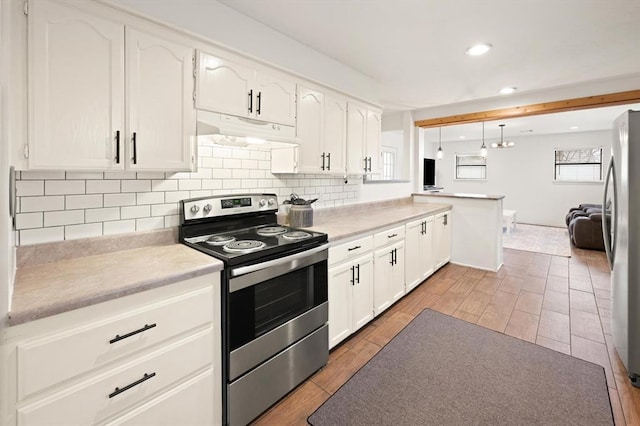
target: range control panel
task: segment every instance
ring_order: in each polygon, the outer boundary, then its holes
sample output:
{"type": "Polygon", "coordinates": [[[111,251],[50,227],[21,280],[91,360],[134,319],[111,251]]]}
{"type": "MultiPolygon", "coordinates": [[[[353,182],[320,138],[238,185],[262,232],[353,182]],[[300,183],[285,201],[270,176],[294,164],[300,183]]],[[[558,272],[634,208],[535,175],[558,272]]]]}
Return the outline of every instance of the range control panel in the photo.
{"type": "Polygon", "coordinates": [[[218,217],[252,212],[267,211],[278,211],[278,199],[276,194],[238,194],[233,195],[204,197],[182,200],[181,205],[183,216],[185,221],[198,219],[218,217]]]}

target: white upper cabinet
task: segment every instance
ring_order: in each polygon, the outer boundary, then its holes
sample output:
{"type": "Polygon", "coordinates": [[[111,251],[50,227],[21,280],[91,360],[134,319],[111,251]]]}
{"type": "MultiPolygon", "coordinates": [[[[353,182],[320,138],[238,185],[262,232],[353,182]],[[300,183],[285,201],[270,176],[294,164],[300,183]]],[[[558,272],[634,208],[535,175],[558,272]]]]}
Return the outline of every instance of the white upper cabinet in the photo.
{"type": "Polygon", "coordinates": [[[199,51],[198,60],[198,69],[196,87],[196,107],[202,109],[233,115],[288,125],[295,125],[295,120],[296,83],[292,80],[274,70],[268,70],[237,58],[225,55],[213,55],[199,51]]]}
{"type": "Polygon", "coordinates": [[[51,1],[41,0],[30,3],[28,40],[29,84],[29,167],[33,169],[124,169],[124,155],[121,151],[125,128],[124,25],[94,15],[64,4],[51,1]]]}
{"type": "Polygon", "coordinates": [[[356,102],[348,102],[347,145],[347,172],[350,174],[380,174],[381,138],[381,113],[356,102]]]}
{"type": "Polygon", "coordinates": [[[28,30],[29,104],[29,142],[28,165],[30,169],[97,170],[118,170],[127,169],[169,171],[191,170],[194,163],[195,116],[191,96],[193,84],[192,69],[193,54],[192,49],[178,45],[162,37],[152,36],[105,17],[104,8],[96,4],[47,0],[30,2],[28,30]]]}
{"type": "Polygon", "coordinates": [[[323,130],[323,150],[325,153],[325,171],[337,173],[346,173],[346,143],[347,121],[347,101],[342,97],[325,94],[323,130]]]}
{"type": "Polygon", "coordinates": [[[319,173],[324,167],[322,163],[325,156],[322,150],[323,126],[324,94],[307,88],[302,86],[298,86],[298,102],[297,109],[298,113],[296,131],[297,136],[300,140],[299,162],[298,167],[299,172],[308,173],[319,173]]]}
{"type": "Polygon", "coordinates": [[[194,142],[196,119],[192,105],[193,81],[193,50],[127,27],[127,87],[129,155],[127,159],[130,169],[143,170],[157,169],[162,170],[189,170],[192,159],[191,147],[194,142]]]}

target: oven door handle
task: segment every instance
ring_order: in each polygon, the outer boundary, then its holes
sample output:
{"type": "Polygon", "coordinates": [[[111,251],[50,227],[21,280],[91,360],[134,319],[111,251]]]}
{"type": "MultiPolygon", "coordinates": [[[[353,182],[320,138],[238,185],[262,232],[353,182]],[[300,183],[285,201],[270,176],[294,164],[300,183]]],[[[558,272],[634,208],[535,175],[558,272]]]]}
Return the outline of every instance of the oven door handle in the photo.
{"type": "Polygon", "coordinates": [[[254,284],[251,280],[241,280],[237,277],[264,270],[272,267],[273,273],[266,274],[264,278],[268,279],[274,276],[278,276],[283,274],[317,262],[320,259],[314,259],[314,255],[328,249],[330,244],[329,243],[298,253],[288,256],[252,265],[234,268],[230,270],[231,279],[233,280],[230,284],[230,292],[236,291],[254,284]],[[241,285],[240,281],[244,282],[241,285]]]}

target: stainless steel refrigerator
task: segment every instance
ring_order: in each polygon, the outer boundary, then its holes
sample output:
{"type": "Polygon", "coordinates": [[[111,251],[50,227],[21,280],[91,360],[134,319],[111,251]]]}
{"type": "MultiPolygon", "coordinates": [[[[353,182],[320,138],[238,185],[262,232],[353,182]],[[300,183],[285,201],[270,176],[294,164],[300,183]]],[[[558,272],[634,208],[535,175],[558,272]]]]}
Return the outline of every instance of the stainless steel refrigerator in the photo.
{"type": "Polygon", "coordinates": [[[640,111],[629,110],[614,121],[612,151],[606,176],[603,204],[605,211],[605,218],[602,222],[606,254],[612,271],[611,286],[613,335],[615,347],[627,370],[632,384],[640,388],[640,163],[640,111]]]}

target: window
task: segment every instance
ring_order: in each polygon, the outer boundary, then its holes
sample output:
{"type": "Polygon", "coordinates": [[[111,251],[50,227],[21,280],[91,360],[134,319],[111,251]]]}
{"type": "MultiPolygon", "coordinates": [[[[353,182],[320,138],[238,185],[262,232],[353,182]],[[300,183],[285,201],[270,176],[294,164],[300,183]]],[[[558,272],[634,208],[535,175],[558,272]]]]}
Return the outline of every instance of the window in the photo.
{"type": "Polygon", "coordinates": [[[455,154],[455,175],[456,179],[469,180],[486,180],[486,158],[478,154],[474,153],[475,154],[455,154]]]}
{"type": "Polygon", "coordinates": [[[383,151],[382,156],[382,180],[393,180],[394,178],[395,157],[395,153],[391,151],[383,151]]]}
{"type": "Polygon", "coordinates": [[[555,157],[554,180],[557,181],[582,182],[598,182],[602,181],[602,147],[596,148],[560,149],[555,149],[555,157]]]}

